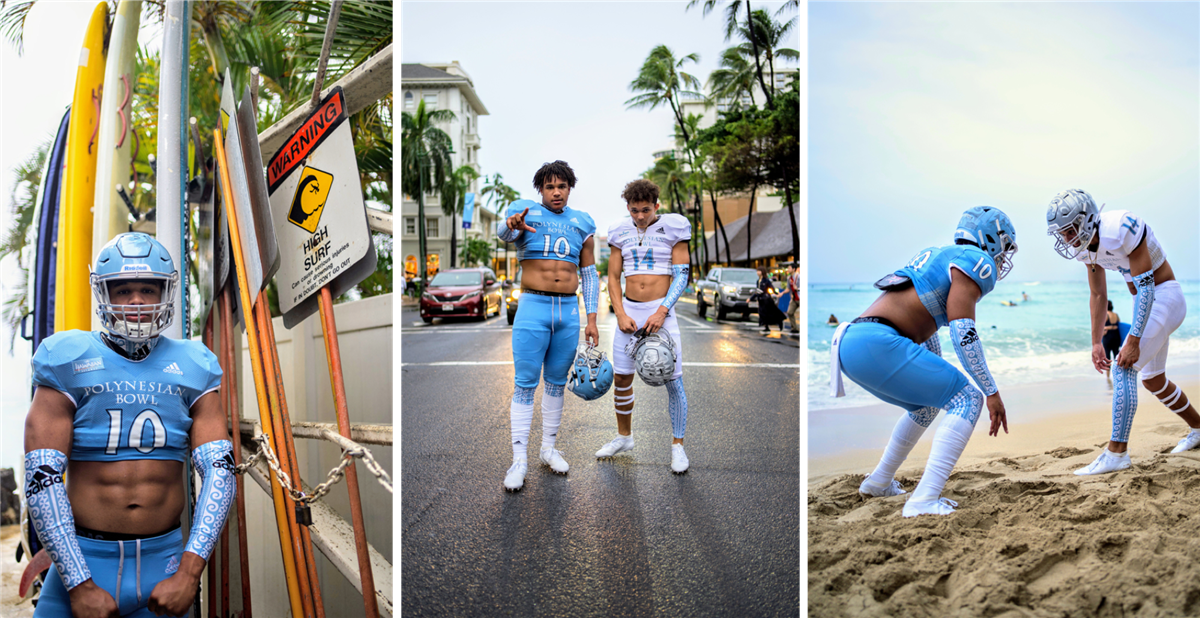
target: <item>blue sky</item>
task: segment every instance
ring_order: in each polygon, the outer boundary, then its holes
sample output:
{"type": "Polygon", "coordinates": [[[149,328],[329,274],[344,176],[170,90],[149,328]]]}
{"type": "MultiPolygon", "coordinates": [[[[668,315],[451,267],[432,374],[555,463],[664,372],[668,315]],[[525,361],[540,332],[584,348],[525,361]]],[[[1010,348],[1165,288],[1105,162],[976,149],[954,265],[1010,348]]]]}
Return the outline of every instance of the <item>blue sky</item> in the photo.
{"type": "Polygon", "coordinates": [[[1200,3],[809,3],[809,281],[814,282],[870,282],[899,266],[924,245],[948,244],[959,215],[968,207],[986,204],[1004,209],[1015,223],[1020,247],[1010,281],[1083,279],[1084,268],[1059,257],[1045,231],[1045,210],[1053,195],[1067,188],[1082,188],[1110,209],[1134,210],[1152,226],[1179,279],[1200,278],[1200,118],[1200,3]]]}

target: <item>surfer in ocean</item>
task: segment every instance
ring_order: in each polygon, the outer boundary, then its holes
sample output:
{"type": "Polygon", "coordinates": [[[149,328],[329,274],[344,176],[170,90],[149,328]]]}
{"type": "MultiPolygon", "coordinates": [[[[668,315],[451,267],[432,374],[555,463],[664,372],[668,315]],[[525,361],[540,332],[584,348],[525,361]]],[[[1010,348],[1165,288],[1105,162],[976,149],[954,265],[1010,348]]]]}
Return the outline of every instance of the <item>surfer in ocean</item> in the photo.
{"type": "Polygon", "coordinates": [[[954,234],[955,244],[923,249],[906,265],[874,283],[884,293],[855,320],[840,324],[831,344],[831,384],[835,396],[843,396],[841,373],[884,401],[904,408],[878,466],[862,483],[858,492],[870,496],[895,496],[906,492],[893,476],[940,410],[949,412],[936,432],[924,474],[903,508],[903,517],[951,514],[958,503],[940,496],[952,469],[965,448],[986,401],[990,419],[989,435],[996,436],[1002,427],[1007,434],[1006,410],[997,386],[988,369],[974,319],[976,304],[1009,272],[1016,249],[1015,230],[1009,218],[997,208],[982,206],[965,211],[954,234]],[[984,392],[972,386],[961,372],[941,357],[938,328],[949,326],[950,340],[961,363],[984,392]]]}
{"type": "Polygon", "coordinates": [[[1150,226],[1134,213],[1124,210],[1101,212],[1086,191],[1071,189],[1058,194],[1050,204],[1047,214],[1048,234],[1056,238],[1056,251],[1065,258],[1082,262],[1087,266],[1090,295],[1092,362],[1099,373],[1111,368],[1113,381],[1112,432],[1107,448],[1091,464],[1074,472],[1078,475],[1102,474],[1129,468],[1131,463],[1127,448],[1132,421],[1137,407],[1137,379],[1170,410],[1178,415],[1191,429],[1172,452],[1184,452],[1200,445],[1200,417],[1182,390],[1165,376],[1170,335],[1182,324],[1187,312],[1182,289],[1150,226]],[[1120,272],[1135,299],[1129,332],[1114,362],[1108,360],[1102,340],[1106,324],[1107,285],[1104,269],[1120,272]]]}

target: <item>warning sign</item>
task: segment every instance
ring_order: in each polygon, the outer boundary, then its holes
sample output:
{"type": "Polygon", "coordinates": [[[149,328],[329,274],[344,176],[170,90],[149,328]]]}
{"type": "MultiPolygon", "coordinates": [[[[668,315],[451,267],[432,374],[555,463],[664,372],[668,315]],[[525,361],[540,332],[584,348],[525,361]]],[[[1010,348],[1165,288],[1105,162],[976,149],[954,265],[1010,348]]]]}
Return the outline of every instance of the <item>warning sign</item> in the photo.
{"type": "Polygon", "coordinates": [[[300,179],[288,213],[288,221],[300,227],[311,234],[316,232],[324,206],[328,198],[333,179],[332,175],[312,167],[305,167],[300,174],[300,179]]]}
{"type": "Polygon", "coordinates": [[[266,165],[272,218],[277,232],[281,259],[276,279],[285,326],[292,327],[317,310],[316,293],[327,285],[335,298],[374,272],[376,257],[369,230],[350,128],[346,120],[344,96],[340,88],[334,89],[266,165]]]}

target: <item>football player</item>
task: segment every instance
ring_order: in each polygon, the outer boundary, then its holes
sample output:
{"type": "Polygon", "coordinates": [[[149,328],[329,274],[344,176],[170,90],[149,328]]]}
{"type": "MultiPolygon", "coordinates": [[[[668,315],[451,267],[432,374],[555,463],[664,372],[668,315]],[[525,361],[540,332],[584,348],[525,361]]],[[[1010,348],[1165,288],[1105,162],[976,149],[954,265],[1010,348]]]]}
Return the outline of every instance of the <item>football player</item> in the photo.
{"type": "Polygon", "coordinates": [[[952,469],[967,444],[986,398],[991,424],[988,435],[997,435],[1001,426],[1007,434],[1006,410],[997,386],[986,365],[983,348],[974,320],[976,304],[1009,272],[1017,248],[1015,230],[1009,218],[997,208],[982,206],[965,211],[954,234],[955,245],[922,249],[904,266],[874,284],[885,292],[857,319],[839,325],[831,345],[831,379],[835,397],[843,395],[841,372],[880,399],[908,410],[898,421],[879,464],[860,486],[860,493],[870,496],[892,496],[906,493],[893,475],[942,408],[949,413],[935,434],[929,460],[920,481],[902,509],[903,517],[951,514],[958,503],[939,496],[952,469]],[[942,358],[937,330],[948,325],[950,340],[962,365],[983,392],[971,385],[963,374],[942,358]]]}
{"type": "MultiPolygon", "coordinates": [[[[627,184],[622,194],[630,216],[610,225],[607,241],[612,249],[608,265],[608,291],[618,325],[614,338],[612,358],[615,372],[614,397],[618,436],[595,453],[598,458],[605,458],[634,448],[631,421],[634,404],[633,379],[638,364],[629,352],[636,332],[642,329],[649,335],[663,331],[670,337],[675,359],[670,367],[661,368],[668,395],[668,410],[672,425],[671,470],[676,473],[685,473],[690,465],[683,447],[687,418],[687,400],[682,380],[682,351],[679,328],[673,308],[687,287],[689,275],[689,246],[691,227],[689,220],[680,214],[657,214],[660,188],[649,180],[639,179],[627,184]],[[622,291],[622,274],[626,281],[622,291]]],[[[669,358],[669,354],[651,356],[655,358],[669,358]]],[[[639,373],[646,377],[646,366],[639,373]]]]}
{"type": "Polygon", "coordinates": [[[1192,428],[1171,452],[1178,453],[1200,446],[1200,417],[1182,390],[1165,376],[1169,337],[1182,323],[1186,315],[1186,306],[1182,291],[1162,248],[1149,225],[1135,214],[1125,210],[1100,212],[1088,192],[1072,189],[1058,194],[1050,204],[1047,214],[1048,234],[1056,238],[1056,251],[1065,258],[1081,261],[1088,267],[1093,365],[1101,374],[1111,367],[1113,380],[1112,433],[1107,448],[1089,465],[1074,472],[1078,475],[1095,475],[1131,467],[1128,451],[1129,434],[1137,403],[1136,377],[1140,374],[1143,386],[1192,428]],[[1106,356],[1102,340],[1106,320],[1107,294],[1106,269],[1121,272],[1135,301],[1129,332],[1113,366],[1106,356]]]}
{"type": "Polygon", "coordinates": [[[53,562],[35,612],[36,617],[180,616],[187,612],[198,589],[201,572],[225,521],[236,490],[232,452],[218,393],[222,373],[216,357],[200,343],[160,336],[172,321],[178,274],[166,249],[147,234],[129,233],[117,236],[99,251],[90,279],[104,331],[62,331],[42,341],[31,362],[35,395],[25,423],[25,488],[30,517],[53,562]],[[183,466],[188,454],[203,480],[186,546],[180,531],[180,518],[185,502],[183,466]]]}
{"type": "Polygon", "coordinates": [[[522,489],[527,471],[527,448],[532,420],[534,392],[543,376],[546,384],[542,396],[542,441],[538,456],[554,473],[567,474],[569,466],[555,446],[563,408],[564,390],[579,340],[579,319],[576,292],[581,283],[586,315],[585,339],[592,347],[599,341],[596,317],[599,293],[599,282],[594,259],[594,222],[588,214],[567,206],[569,195],[576,182],[575,173],[565,161],[544,164],[536,173],[533,183],[541,196],[541,203],[521,199],[509,205],[503,222],[497,224],[497,236],[516,245],[522,274],[521,295],[512,329],[512,345],[515,369],[515,387],[510,406],[513,461],[502,484],[507,491],[522,489]]]}

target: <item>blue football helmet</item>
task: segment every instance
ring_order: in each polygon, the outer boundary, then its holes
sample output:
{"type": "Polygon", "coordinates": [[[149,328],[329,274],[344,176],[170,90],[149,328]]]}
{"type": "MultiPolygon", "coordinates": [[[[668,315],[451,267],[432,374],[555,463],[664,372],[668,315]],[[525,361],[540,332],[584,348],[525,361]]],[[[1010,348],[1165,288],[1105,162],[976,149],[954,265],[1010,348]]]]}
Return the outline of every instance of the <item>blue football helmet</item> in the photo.
{"type": "Polygon", "coordinates": [[[963,213],[954,235],[955,240],[964,239],[974,242],[995,261],[997,272],[997,281],[1003,279],[1012,268],[1012,257],[1017,251],[1016,234],[1015,229],[1009,218],[997,208],[986,206],[976,206],[963,213]]]}
{"type": "Polygon", "coordinates": [[[173,320],[174,298],[178,275],[169,252],[159,241],[144,233],[133,232],[117,235],[98,252],[90,278],[90,284],[98,303],[97,314],[110,340],[121,347],[133,358],[142,358],[152,350],[160,333],[166,330],[173,320]],[[131,281],[153,281],[161,284],[161,295],[158,303],[139,305],[118,305],[111,302],[110,286],[131,281]]]}
{"type": "Polygon", "coordinates": [[[569,373],[567,385],[567,389],[583,399],[588,401],[597,399],[607,393],[614,380],[614,368],[604,353],[587,344],[581,344],[569,373]]]}

